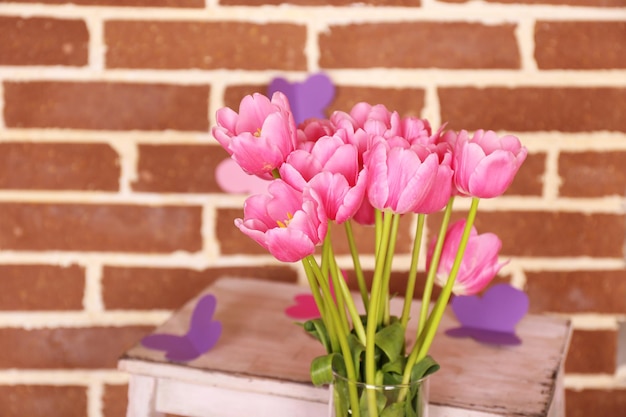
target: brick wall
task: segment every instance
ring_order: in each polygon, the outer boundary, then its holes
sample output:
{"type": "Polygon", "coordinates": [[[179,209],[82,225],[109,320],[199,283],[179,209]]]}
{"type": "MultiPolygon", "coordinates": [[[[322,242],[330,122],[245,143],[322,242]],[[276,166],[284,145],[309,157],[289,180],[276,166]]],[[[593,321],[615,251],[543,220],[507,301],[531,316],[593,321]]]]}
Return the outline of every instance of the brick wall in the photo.
{"type": "MultiPolygon", "coordinates": [[[[506,197],[481,203],[478,228],[498,232],[504,241],[503,256],[513,259],[501,276],[529,292],[532,311],[571,317],[575,330],[566,369],[568,416],[619,416],[626,406],[626,364],[618,364],[618,328],[626,319],[625,207],[626,179],[626,12],[624,0],[361,0],[286,0],[128,0],[0,0],[0,379],[0,416],[123,417],[127,377],[115,370],[117,356],[215,277],[234,275],[295,282],[301,278],[298,266],[278,264],[231,226],[245,196],[223,194],[215,182],[214,169],[225,156],[208,133],[216,109],[224,105],[236,107],[243,94],[264,89],[275,75],[301,80],[310,72],[325,70],[339,87],[332,107],[344,109],[359,100],[381,102],[402,113],[425,116],[436,126],[447,120],[450,128],[486,128],[518,134],[530,151],[529,158],[506,197]]],[[[401,243],[397,274],[406,266],[406,246],[401,243]]]]}

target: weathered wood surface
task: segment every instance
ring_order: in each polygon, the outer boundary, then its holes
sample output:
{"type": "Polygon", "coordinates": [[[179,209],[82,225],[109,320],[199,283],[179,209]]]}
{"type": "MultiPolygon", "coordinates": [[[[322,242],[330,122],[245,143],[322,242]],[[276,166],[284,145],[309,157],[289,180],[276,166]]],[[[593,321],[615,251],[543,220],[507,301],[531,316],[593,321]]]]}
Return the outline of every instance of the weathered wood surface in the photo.
{"type": "MultiPolygon", "coordinates": [[[[320,345],[312,339],[283,312],[290,305],[295,295],[307,292],[306,288],[295,285],[229,278],[218,281],[185,306],[154,332],[182,334],[186,331],[190,316],[197,299],[208,292],[214,294],[218,300],[215,318],[223,323],[223,333],[215,348],[191,362],[175,364],[167,361],[162,352],[145,348],[138,344],[127,352],[120,362],[119,368],[134,374],[150,376],[189,383],[319,402],[326,402],[328,398],[325,389],[311,387],[308,367],[312,358],[325,353],[320,345]]],[[[559,403],[563,365],[568,347],[571,329],[566,320],[551,317],[528,315],[517,325],[517,333],[523,341],[519,346],[500,347],[481,344],[471,339],[455,339],[442,334],[446,329],[457,327],[458,323],[450,312],[446,311],[430,354],[441,364],[441,370],[431,378],[430,401],[434,407],[456,408],[480,414],[502,416],[538,416],[561,415],[563,406],[559,403]]],[[[417,316],[420,303],[414,302],[412,316],[417,316]]],[[[399,311],[402,300],[395,300],[392,310],[399,311]]]]}

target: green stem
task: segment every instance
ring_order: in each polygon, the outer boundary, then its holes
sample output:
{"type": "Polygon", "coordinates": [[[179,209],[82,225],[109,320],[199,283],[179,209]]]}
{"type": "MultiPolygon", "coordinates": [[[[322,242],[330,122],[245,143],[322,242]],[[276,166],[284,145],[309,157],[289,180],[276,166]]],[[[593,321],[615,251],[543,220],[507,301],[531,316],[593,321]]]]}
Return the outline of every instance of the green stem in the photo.
{"type": "MultiPolygon", "coordinates": [[[[381,302],[384,264],[384,256],[386,255],[392,221],[392,217],[390,214],[383,216],[377,214],[377,219],[376,223],[377,233],[377,237],[380,232],[380,240],[376,255],[375,268],[372,285],[370,304],[367,314],[366,334],[365,365],[365,379],[367,384],[371,385],[375,385],[376,381],[375,342],[375,336],[378,328],[381,302]]],[[[370,413],[368,417],[377,417],[377,410],[376,393],[372,390],[368,390],[367,400],[370,413]]]]}
{"type": "MultiPolygon", "coordinates": [[[[331,262],[331,273],[333,281],[333,285],[335,286],[335,293],[340,292],[345,302],[345,305],[352,321],[353,327],[358,338],[364,346],[366,342],[365,333],[365,329],[353,299],[351,292],[342,276],[341,271],[336,262],[333,255],[331,262]]],[[[331,248],[331,254],[334,253],[331,248]]]]}
{"type": "MultiPolygon", "coordinates": [[[[351,351],[348,340],[348,334],[337,330],[336,335],[344,361],[346,368],[346,372],[348,380],[353,381],[357,381],[356,371],[351,351]]],[[[328,296],[332,305],[328,305],[327,311],[329,312],[330,317],[329,321],[333,323],[335,329],[341,328],[339,314],[332,301],[327,282],[326,284],[326,291],[322,284],[322,288],[325,298],[328,296]]],[[[352,407],[352,416],[359,417],[360,412],[359,407],[359,399],[356,384],[348,384],[349,396],[352,407]]],[[[308,255],[307,259],[315,274],[318,282],[324,282],[326,278],[321,275],[321,271],[313,255],[308,255]]]]}
{"type": "Polygon", "coordinates": [[[433,286],[434,286],[434,279],[436,275],[442,250],[451,215],[454,200],[453,196],[449,201],[445,209],[439,232],[430,262],[430,266],[428,271],[423,294],[417,332],[417,336],[419,336],[423,330],[428,314],[433,286]]]}
{"type": "Polygon", "coordinates": [[[419,350],[421,350],[417,358],[418,361],[425,357],[431,345],[440,322],[452,292],[453,287],[462,262],[465,251],[471,232],[478,208],[479,198],[473,197],[470,209],[468,213],[464,230],[455,259],[450,271],[448,279],[439,297],[431,314],[433,316],[432,321],[425,330],[426,332],[423,343],[419,350]]]}
{"type": "Polygon", "coordinates": [[[418,264],[420,250],[425,220],[425,214],[418,214],[417,219],[417,223],[413,245],[411,261],[408,277],[401,317],[401,323],[405,330],[410,317],[410,311],[414,295],[418,264]]]}
{"type": "Polygon", "coordinates": [[[345,230],[352,258],[355,274],[357,278],[358,287],[361,295],[365,310],[367,310],[369,305],[369,298],[367,286],[365,280],[359,258],[358,249],[355,242],[354,237],[351,220],[349,220],[344,223],[345,230]]]}
{"type": "Polygon", "coordinates": [[[382,237],[383,211],[376,209],[375,210],[375,256],[378,256],[378,252],[380,247],[382,237]]]}
{"type": "Polygon", "coordinates": [[[403,377],[403,381],[409,382],[410,376],[410,371],[414,364],[426,357],[431,345],[452,292],[455,281],[462,262],[465,250],[477,212],[479,200],[478,198],[472,198],[471,206],[467,216],[466,223],[457,252],[446,283],[439,297],[423,331],[418,338],[421,343],[415,344],[409,357],[407,363],[403,377]]]}
{"type": "MultiPolygon", "coordinates": [[[[311,261],[309,257],[302,259],[302,262],[308,282],[313,294],[314,299],[319,310],[322,319],[327,329],[332,352],[337,352],[339,349],[338,341],[332,320],[329,316],[329,306],[326,304],[325,299],[321,293],[320,295],[320,288],[315,274],[311,265],[311,261]]],[[[314,258],[312,262],[316,262],[314,258]]]]}
{"type": "Polygon", "coordinates": [[[387,252],[384,264],[383,279],[383,283],[382,287],[383,293],[381,298],[383,313],[383,323],[389,324],[390,319],[389,302],[390,296],[389,291],[389,287],[392,263],[393,261],[399,226],[399,221],[402,215],[394,213],[392,215],[392,222],[387,252]]]}
{"type": "MultiPolygon", "coordinates": [[[[332,282],[334,290],[334,298],[336,302],[342,330],[346,334],[350,332],[350,327],[346,313],[346,300],[343,293],[340,290],[340,279],[335,270],[336,265],[330,237],[330,230],[329,230],[324,241],[322,251],[323,255],[322,270],[323,276],[329,277],[332,282]]],[[[351,295],[349,300],[352,301],[351,295]]]]}

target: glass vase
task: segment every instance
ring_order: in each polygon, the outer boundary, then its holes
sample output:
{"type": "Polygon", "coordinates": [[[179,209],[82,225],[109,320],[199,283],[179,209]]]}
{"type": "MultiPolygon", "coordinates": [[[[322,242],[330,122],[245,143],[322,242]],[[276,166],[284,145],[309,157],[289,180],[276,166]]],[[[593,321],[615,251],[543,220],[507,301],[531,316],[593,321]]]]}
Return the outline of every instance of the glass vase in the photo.
{"type": "Polygon", "coordinates": [[[428,417],[429,377],[404,385],[369,385],[365,383],[353,381],[334,373],[334,379],[330,388],[329,417],[384,417],[388,416],[399,417],[428,417]],[[371,411],[375,404],[376,412],[371,411]],[[358,411],[353,410],[358,406],[358,411]]]}

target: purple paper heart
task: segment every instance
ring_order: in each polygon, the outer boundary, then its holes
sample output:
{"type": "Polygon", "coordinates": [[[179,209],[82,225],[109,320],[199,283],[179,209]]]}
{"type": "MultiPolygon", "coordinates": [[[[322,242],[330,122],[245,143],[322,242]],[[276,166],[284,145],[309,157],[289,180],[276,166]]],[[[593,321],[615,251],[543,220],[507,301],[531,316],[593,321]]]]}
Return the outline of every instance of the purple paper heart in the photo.
{"type": "Polygon", "coordinates": [[[451,301],[452,308],[457,318],[461,322],[461,327],[447,330],[446,334],[453,337],[471,337],[480,342],[501,345],[515,345],[521,343],[521,339],[515,335],[515,327],[527,312],[529,303],[527,295],[523,292],[507,284],[497,284],[486,291],[482,297],[476,296],[457,296],[451,301]]]}
{"type": "Polygon", "coordinates": [[[290,82],[283,78],[276,78],[272,80],[268,88],[268,95],[271,96],[278,91],[282,92],[288,98],[296,124],[299,124],[309,118],[326,118],[325,110],[332,101],[335,93],[335,88],[329,77],[322,73],[318,73],[310,76],[303,82],[290,82]]]}
{"type": "Polygon", "coordinates": [[[192,360],[200,356],[209,350],[217,343],[222,331],[222,326],[220,322],[212,320],[216,307],[216,299],[213,295],[209,294],[199,299],[193,311],[188,332],[183,336],[165,333],[149,335],[141,340],[141,344],[145,347],[152,349],[165,351],[167,359],[173,361],[187,361],[192,360]]]}

